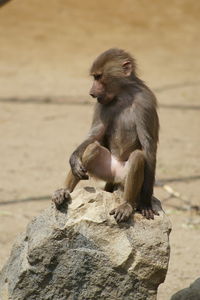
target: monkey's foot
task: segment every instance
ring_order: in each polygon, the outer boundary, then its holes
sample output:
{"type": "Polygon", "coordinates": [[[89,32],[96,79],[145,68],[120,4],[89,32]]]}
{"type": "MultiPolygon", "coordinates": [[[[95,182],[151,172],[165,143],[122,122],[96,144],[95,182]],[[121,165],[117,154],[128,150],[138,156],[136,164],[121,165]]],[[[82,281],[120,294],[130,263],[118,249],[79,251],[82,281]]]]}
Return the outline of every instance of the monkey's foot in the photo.
{"type": "Polygon", "coordinates": [[[58,209],[61,205],[70,200],[70,194],[68,190],[66,189],[59,189],[54,192],[52,196],[52,200],[55,204],[58,209]]]}
{"type": "Polygon", "coordinates": [[[133,210],[132,206],[128,203],[125,203],[121,205],[114,209],[110,212],[110,215],[114,215],[115,220],[118,222],[120,222],[127,221],[131,214],[132,214],[133,210]]]}
{"type": "Polygon", "coordinates": [[[154,215],[159,215],[158,211],[152,208],[151,206],[147,205],[140,205],[137,210],[138,211],[146,218],[149,219],[154,219],[154,215]]]}

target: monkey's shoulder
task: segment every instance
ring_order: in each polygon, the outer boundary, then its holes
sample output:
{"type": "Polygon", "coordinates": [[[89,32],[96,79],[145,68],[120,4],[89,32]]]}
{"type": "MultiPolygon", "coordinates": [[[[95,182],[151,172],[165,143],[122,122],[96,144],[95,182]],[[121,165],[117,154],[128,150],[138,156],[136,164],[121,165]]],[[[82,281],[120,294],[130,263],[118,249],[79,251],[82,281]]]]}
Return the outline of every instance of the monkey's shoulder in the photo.
{"type": "Polygon", "coordinates": [[[157,100],[155,95],[147,86],[143,86],[138,92],[134,94],[133,101],[133,105],[135,110],[139,107],[140,107],[144,110],[149,110],[158,108],[157,107],[157,100]]]}

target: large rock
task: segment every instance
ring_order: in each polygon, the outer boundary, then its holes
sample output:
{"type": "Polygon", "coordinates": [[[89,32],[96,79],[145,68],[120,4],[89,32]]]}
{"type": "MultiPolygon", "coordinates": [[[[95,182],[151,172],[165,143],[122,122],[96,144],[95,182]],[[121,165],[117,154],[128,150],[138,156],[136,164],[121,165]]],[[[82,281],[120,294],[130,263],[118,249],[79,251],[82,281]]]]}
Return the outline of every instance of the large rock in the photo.
{"type": "Polygon", "coordinates": [[[171,298],[171,300],[200,300],[200,278],[198,278],[187,288],[181,290],[174,294],[171,298]]]}
{"type": "Polygon", "coordinates": [[[73,202],[61,212],[57,211],[53,205],[36,218],[29,224],[26,232],[20,236],[13,247],[9,261],[2,271],[0,281],[0,299],[27,300],[44,300],[48,299],[59,300],[88,300],[92,299],[125,300],[151,300],[156,299],[158,285],[164,281],[168,267],[169,253],[169,243],[170,223],[163,211],[158,200],[154,199],[153,205],[159,209],[160,216],[156,216],[154,220],[146,220],[138,213],[127,223],[117,224],[113,217],[109,215],[110,210],[120,203],[120,197],[101,191],[97,191],[91,187],[80,190],[76,190],[72,195],[73,202]]]}

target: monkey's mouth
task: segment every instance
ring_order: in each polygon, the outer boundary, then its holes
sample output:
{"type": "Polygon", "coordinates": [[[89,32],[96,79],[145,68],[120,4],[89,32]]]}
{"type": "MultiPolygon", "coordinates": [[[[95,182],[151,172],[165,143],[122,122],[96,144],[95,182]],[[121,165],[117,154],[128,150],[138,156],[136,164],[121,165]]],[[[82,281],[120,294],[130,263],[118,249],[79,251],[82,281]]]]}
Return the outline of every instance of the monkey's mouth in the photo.
{"type": "Polygon", "coordinates": [[[98,98],[97,96],[97,101],[102,104],[105,102],[105,98],[101,96],[99,96],[98,98]]]}
{"type": "Polygon", "coordinates": [[[112,97],[110,97],[106,95],[102,96],[98,96],[97,98],[97,101],[101,104],[105,105],[110,103],[110,102],[114,100],[114,96],[112,94],[112,97]]]}

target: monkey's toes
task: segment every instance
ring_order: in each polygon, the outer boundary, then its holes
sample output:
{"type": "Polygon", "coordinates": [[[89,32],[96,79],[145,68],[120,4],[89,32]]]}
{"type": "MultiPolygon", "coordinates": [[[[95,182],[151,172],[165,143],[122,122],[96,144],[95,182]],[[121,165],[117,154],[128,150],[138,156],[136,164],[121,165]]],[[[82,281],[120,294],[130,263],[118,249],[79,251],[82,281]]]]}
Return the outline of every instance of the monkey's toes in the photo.
{"type": "Polygon", "coordinates": [[[52,196],[52,200],[55,204],[58,209],[62,204],[70,199],[70,192],[69,194],[68,190],[64,189],[60,189],[56,191],[55,191],[52,196]]]}
{"type": "Polygon", "coordinates": [[[140,208],[139,210],[143,216],[147,219],[154,219],[154,215],[158,215],[160,214],[156,211],[158,210],[155,210],[149,207],[142,207],[144,208],[140,208]]]}
{"type": "Polygon", "coordinates": [[[127,221],[131,215],[133,211],[133,209],[131,205],[127,203],[125,203],[114,209],[110,212],[110,215],[114,215],[115,220],[119,223],[120,222],[127,221]]]}

